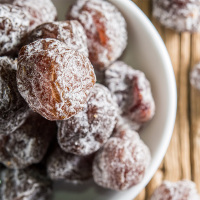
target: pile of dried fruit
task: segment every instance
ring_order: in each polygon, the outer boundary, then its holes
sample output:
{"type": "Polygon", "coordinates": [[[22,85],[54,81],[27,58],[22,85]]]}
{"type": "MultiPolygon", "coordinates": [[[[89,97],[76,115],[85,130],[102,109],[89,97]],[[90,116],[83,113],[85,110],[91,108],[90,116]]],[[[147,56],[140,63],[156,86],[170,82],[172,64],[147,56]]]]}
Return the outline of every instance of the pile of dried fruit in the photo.
{"type": "Polygon", "coordinates": [[[56,10],[50,0],[41,0],[39,4],[34,0],[0,0],[0,56],[0,106],[0,163],[9,169],[1,168],[0,177],[2,177],[1,193],[4,199],[46,199],[51,193],[51,180],[63,180],[74,183],[85,181],[93,177],[95,182],[100,186],[116,190],[125,190],[139,183],[143,178],[151,158],[149,149],[141,140],[137,132],[143,124],[152,119],[155,112],[155,106],[150,85],[143,72],[134,69],[121,61],[116,61],[122,54],[127,44],[127,36],[126,21],[116,7],[104,0],[77,0],[70,10],[67,15],[67,21],[56,21],[56,10]],[[103,84],[96,83],[96,77],[94,69],[104,74],[103,84]],[[57,140],[52,141],[55,136],[57,140]]]}

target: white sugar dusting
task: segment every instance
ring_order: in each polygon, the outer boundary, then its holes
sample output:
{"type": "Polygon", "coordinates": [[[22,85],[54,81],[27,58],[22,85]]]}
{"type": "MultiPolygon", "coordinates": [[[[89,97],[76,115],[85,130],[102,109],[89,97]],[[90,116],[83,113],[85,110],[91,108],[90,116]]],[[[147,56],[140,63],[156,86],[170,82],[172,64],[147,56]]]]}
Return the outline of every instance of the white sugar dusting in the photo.
{"type": "Polygon", "coordinates": [[[126,24],[125,20],[121,14],[117,9],[117,8],[108,2],[103,0],[102,1],[96,0],[78,0],[73,6],[70,12],[69,17],[72,19],[77,19],[83,26],[86,32],[88,39],[88,47],[90,55],[90,59],[93,64],[98,68],[103,69],[107,68],[110,64],[120,57],[125,48],[127,44],[127,35],[126,24]]]}
{"type": "Polygon", "coordinates": [[[56,22],[46,23],[41,25],[35,29],[30,33],[29,37],[32,42],[33,38],[35,42],[36,39],[48,38],[52,38],[52,37],[61,41],[65,43],[69,49],[76,50],[77,50],[82,53],[87,57],[88,57],[87,38],[84,30],[82,26],[79,22],[74,20],[69,20],[71,21],[66,21],[60,22],[62,21],[56,22]]]}
{"type": "Polygon", "coordinates": [[[96,80],[93,68],[88,58],[87,58],[82,54],[76,51],[68,49],[64,43],[54,39],[41,39],[25,47],[24,55],[19,55],[17,76],[18,88],[21,94],[33,110],[39,113],[44,117],[51,120],[62,120],[67,119],[83,109],[87,99],[90,90],[93,86],[96,80]]]}
{"type": "Polygon", "coordinates": [[[159,20],[161,24],[169,28],[174,29],[179,32],[187,31],[192,32],[199,32],[200,30],[200,1],[198,0],[185,0],[176,2],[169,0],[154,0],[153,3],[153,16],[159,20]]]}
{"type": "Polygon", "coordinates": [[[95,84],[94,88],[90,92],[88,98],[87,103],[84,108],[84,110],[68,120],[59,122],[58,137],[58,141],[63,150],[67,152],[73,153],[79,155],[88,155],[96,151],[104,144],[105,144],[108,139],[112,133],[115,126],[116,120],[118,113],[118,108],[112,98],[111,94],[107,88],[100,84],[95,84]]]}
{"type": "Polygon", "coordinates": [[[57,16],[57,13],[56,9],[51,0],[40,0],[38,3],[38,0],[14,0],[13,5],[15,5],[22,8],[22,11],[26,13],[26,16],[29,21],[29,31],[33,30],[35,27],[41,24],[46,22],[50,22],[55,20],[57,16]]]}
{"type": "Polygon", "coordinates": [[[21,170],[10,170],[6,169],[4,170],[0,173],[0,177],[2,181],[0,189],[1,197],[1,198],[5,200],[16,199],[31,200],[35,199],[40,200],[44,200],[48,198],[52,191],[51,190],[50,183],[48,179],[41,175],[40,175],[38,171],[30,168],[31,169],[21,170]]]}
{"type": "Polygon", "coordinates": [[[0,55],[6,54],[6,53],[14,51],[21,42],[22,37],[27,33],[29,24],[29,20],[27,19],[26,12],[23,11],[23,10],[16,6],[5,4],[4,4],[0,6],[0,23],[1,27],[0,34],[0,42],[1,46],[0,55]]]}
{"type": "Polygon", "coordinates": [[[120,108],[122,115],[126,121],[132,121],[132,127],[135,127],[135,130],[138,130],[143,123],[150,120],[154,116],[155,112],[155,103],[152,95],[150,83],[145,76],[143,72],[134,69],[121,61],[117,61],[110,66],[105,72],[105,84],[111,92],[115,100],[118,104],[120,108]]]}
{"type": "Polygon", "coordinates": [[[122,128],[115,136],[109,139],[100,152],[98,152],[95,158],[93,165],[93,173],[94,181],[99,185],[103,187],[112,189],[117,190],[125,190],[137,184],[142,180],[148,166],[150,162],[150,152],[148,148],[139,138],[136,132],[125,129],[122,128]]]}
{"type": "Polygon", "coordinates": [[[200,200],[200,197],[197,191],[196,185],[192,181],[186,180],[181,180],[183,181],[174,182],[164,181],[154,192],[150,200],[189,200],[200,200]]]}
{"type": "Polygon", "coordinates": [[[62,150],[57,146],[53,151],[53,153],[49,156],[47,164],[47,168],[48,174],[51,178],[53,180],[64,180],[67,182],[76,183],[80,183],[89,179],[92,177],[92,166],[93,156],[85,156],[87,157],[79,156],[67,153],[62,150]]]}

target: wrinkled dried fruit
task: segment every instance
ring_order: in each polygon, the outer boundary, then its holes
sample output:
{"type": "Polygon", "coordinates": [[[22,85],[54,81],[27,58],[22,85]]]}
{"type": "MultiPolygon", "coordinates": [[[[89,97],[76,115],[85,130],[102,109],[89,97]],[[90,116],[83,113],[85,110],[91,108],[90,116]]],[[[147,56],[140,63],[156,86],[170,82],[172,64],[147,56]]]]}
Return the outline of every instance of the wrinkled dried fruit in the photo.
{"type": "Polygon", "coordinates": [[[114,137],[110,138],[100,151],[96,155],[93,164],[93,173],[94,181],[99,185],[106,188],[117,190],[125,190],[139,183],[143,178],[150,161],[150,152],[148,148],[139,138],[138,134],[135,132],[125,128],[120,129],[114,137]]]}
{"type": "Polygon", "coordinates": [[[19,93],[17,88],[16,77],[16,71],[17,65],[16,61],[13,60],[7,57],[0,57],[0,134],[2,133],[3,134],[10,133],[16,129],[25,121],[26,117],[29,113],[28,106],[24,100],[19,93]]]}
{"type": "Polygon", "coordinates": [[[198,194],[195,183],[191,182],[193,181],[186,180],[182,180],[175,183],[170,182],[168,181],[164,181],[154,192],[150,200],[200,200],[200,196],[198,194]]]}
{"type": "Polygon", "coordinates": [[[86,102],[90,90],[95,83],[96,79],[93,68],[88,58],[87,58],[82,54],[76,51],[68,49],[64,43],[54,39],[41,39],[23,47],[20,51],[18,61],[17,82],[19,91],[29,105],[31,109],[37,112],[49,120],[61,120],[68,119],[82,110],[86,102]]]}
{"type": "Polygon", "coordinates": [[[51,0],[40,0],[38,4],[38,0],[14,0],[13,3],[13,5],[15,5],[19,7],[25,12],[27,16],[26,16],[29,21],[29,31],[34,29],[37,26],[43,23],[48,22],[54,21],[57,17],[57,11],[51,0]]]}
{"type": "Polygon", "coordinates": [[[0,173],[1,186],[0,189],[1,199],[4,200],[45,200],[49,199],[51,194],[52,194],[52,185],[50,180],[38,170],[34,168],[28,168],[24,170],[16,170],[6,169],[1,172],[0,173]]]}
{"type": "Polygon", "coordinates": [[[35,113],[31,112],[23,125],[21,125],[18,129],[11,133],[7,134],[0,134],[0,162],[4,164],[7,168],[24,168],[32,164],[39,163],[43,158],[45,154],[53,136],[55,132],[55,124],[46,120],[39,115],[35,113]]]}
{"type": "Polygon", "coordinates": [[[199,0],[164,0],[166,1],[160,0],[154,0],[153,3],[153,16],[158,19],[161,24],[167,27],[175,30],[179,32],[189,31],[190,32],[195,32],[200,31],[200,7],[199,0]]]}
{"type": "Polygon", "coordinates": [[[51,22],[43,24],[37,27],[30,33],[28,35],[26,42],[27,44],[43,38],[52,38],[57,39],[63,42],[67,45],[69,49],[77,50],[82,53],[86,56],[88,57],[87,38],[84,30],[82,26],[78,21],[74,20],[70,20],[70,21],[51,22]]]}
{"type": "Polygon", "coordinates": [[[122,116],[129,118],[136,123],[143,123],[150,120],[154,116],[155,110],[155,104],[152,95],[149,81],[145,77],[144,73],[138,70],[135,70],[123,62],[117,61],[108,68],[105,73],[105,85],[108,87],[122,111],[122,116]]]}
{"type": "Polygon", "coordinates": [[[87,104],[85,104],[84,110],[76,115],[69,119],[64,121],[58,122],[58,141],[62,149],[67,152],[79,155],[88,155],[98,150],[102,145],[106,143],[112,132],[115,126],[117,114],[118,114],[118,108],[116,104],[115,104],[109,91],[107,88],[100,84],[95,84],[94,88],[91,91],[88,97],[87,104]]]}
{"type": "Polygon", "coordinates": [[[85,156],[79,156],[64,152],[59,146],[56,146],[52,153],[51,155],[50,153],[47,163],[47,168],[49,177],[53,180],[64,180],[68,182],[79,183],[89,180],[92,176],[92,169],[93,155],[85,156]]]}
{"type": "Polygon", "coordinates": [[[191,73],[190,74],[190,82],[192,85],[193,86],[199,90],[200,90],[200,63],[196,64],[198,65],[195,65],[191,73]]]}
{"type": "Polygon", "coordinates": [[[4,4],[0,5],[0,56],[5,55],[10,55],[17,54],[18,48],[22,41],[23,36],[24,37],[28,30],[29,25],[29,21],[26,14],[23,10],[16,6],[11,5],[7,4],[4,4]]]}
{"type": "Polygon", "coordinates": [[[103,1],[97,0],[77,0],[75,4],[72,7],[68,16],[69,19],[74,19],[79,21],[83,26],[86,32],[88,40],[89,57],[92,63],[97,68],[103,70],[109,66],[113,62],[120,57],[125,48],[127,44],[127,35],[126,24],[125,20],[121,14],[115,6],[106,1],[102,0],[103,1]]]}

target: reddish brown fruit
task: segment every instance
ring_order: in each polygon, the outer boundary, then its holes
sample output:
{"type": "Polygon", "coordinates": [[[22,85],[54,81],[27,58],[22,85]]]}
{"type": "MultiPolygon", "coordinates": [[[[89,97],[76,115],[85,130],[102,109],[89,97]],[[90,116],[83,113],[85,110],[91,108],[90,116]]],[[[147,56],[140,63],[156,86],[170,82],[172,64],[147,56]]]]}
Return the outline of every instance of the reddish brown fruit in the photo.
{"type": "Polygon", "coordinates": [[[5,55],[10,55],[17,54],[18,48],[22,41],[23,36],[24,37],[28,30],[29,25],[29,21],[27,18],[26,11],[24,14],[24,11],[20,8],[19,7],[7,4],[2,4],[0,7],[0,56],[5,55]]]}
{"type": "Polygon", "coordinates": [[[29,21],[29,31],[34,29],[37,26],[43,23],[48,22],[54,21],[57,17],[57,13],[56,9],[51,0],[40,0],[39,4],[38,1],[39,0],[14,0],[13,3],[13,5],[20,7],[26,14],[26,16],[29,21]]]}
{"type": "Polygon", "coordinates": [[[179,32],[189,31],[190,32],[199,32],[200,30],[200,14],[199,0],[164,0],[166,1],[160,0],[154,0],[153,3],[153,14],[155,18],[157,18],[160,23],[168,28],[174,29],[175,30],[179,32]]]}
{"type": "Polygon", "coordinates": [[[115,190],[125,190],[139,183],[143,178],[150,161],[150,152],[148,148],[139,138],[138,134],[135,132],[125,128],[123,128],[117,132],[114,137],[110,138],[104,146],[96,155],[93,164],[93,173],[94,181],[99,185],[103,187],[115,190]]]}
{"type": "Polygon", "coordinates": [[[110,64],[120,57],[125,48],[127,44],[127,35],[126,24],[125,20],[117,8],[110,3],[106,1],[102,0],[103,1],[95,0],[77,0],[75,4],[72,7],[68,16],[69,19],[74,19],[79,21],[83,26],[86,32],[88,40],[89,57],[93,65],[98,69],[103,70],[107,68],[110,64]]]}
{"type": "Polygon", "coordinates": [[[168,181],[164,181],[154,192],[150,200],[199,200],[200,198],[200,197],[197,191],[195,183],[191,182],[193,181],[184,180],[183,181],[179,181],[175,183],[170,182],[168,181]]]}
{"type": "Polygon", "coordinates": [[[53,180],[63,180],[67,182],[78,183],[80,183],[88,180],[92,178],[92,169],[93,155],[83,157],[64,152],[60,147],[56,146],[53,152],[49,156],[47,163],[47,168],[49,177],[53,180]]]}
{"type": "Polygon", "coordinates": [[[96,151],[107,142],[108,139],[111,135],[115,126],[117,114],[118,114],[118,108],[116,104],[115,104],[109,91],[107,88],[100,84],[96,84],[90,93],[88,97],[87,104],[85,104],[84,110],[73,117],[65,121],[58,122],[59,127],[58,130],[58,141],[62,149],[67,152],[79,155],[88,155],[96,151]]]}
{"type": "Polygon", "coordinates": [[[26,168],[28,169],[20,170],[16,170],[6,169],[1,172],[0,173],[1,186],[0,189],[1,199],[4,200],[45,200],[49,199],[51,194],[52,194],[52,185],[50,180],[38,170],[34,168],[26,168]]]}
{"type": "Polygon", "coordinates": [[[0,134],[0,162],[4,164],[7,168],[24,168],[32,164],[39,163],[43,158],[45,154],[53,136],[55,132],[55,124],[46,120],[36,113],[30,112],[29,116],[26,120],[24,124],[19,127],[18,129],[11,133],[7,134],[0,134]]]}
{"type": "Polygon", "coordinates": [[[82,53],[86,56],[88,57],[87,38],[85,32],[83,28],[79,22],[75,20],[71,20],[69,21],[51,22],[43,24],[35,28],[32,32],[28,34],[26,41],[27,44],[43,38],[53,38],[63,42],[67,45],[69,49],[76,50],[77,50],[82,53]]]}
{"type": "Polygon", "coordinates": [[[21,124],[23,124],[29,112],[28,107],[28,106],[24,100],[19,93],[17,87],[16,78],[16,74],[17,62],[7,57],[0,57],[0,134],[5,134],[10,133],[17,129],[21,124]]]}
{"type": "Polygon", "coordinates": [[[109,89],[113,95],[116,101],[121,109],[122,115],[123,116],[132,120],[132,121],[140,124],[149,121],[154,116],[155,110],[155,104],[152,96],[150,84],[146,78],[143,72],[134,69],[127,65],[123,62],[117,61],[108,68],[105,73],[105,84],[109,89]]]}
{"type": "Polygon", "coordinates": [[[18,61],[17,82],[19,91],[29,105],[31,109],[37,112],[49,120],[62,120],[70,118],[82,110],[87,100],[87,97],[96,80],[93,68],[88,58],[87,58],[82,54],[76,51],[68,49],[68,48],[64,43],[54,39],[41,39],[23,47],[20,51],[18,61]]]}

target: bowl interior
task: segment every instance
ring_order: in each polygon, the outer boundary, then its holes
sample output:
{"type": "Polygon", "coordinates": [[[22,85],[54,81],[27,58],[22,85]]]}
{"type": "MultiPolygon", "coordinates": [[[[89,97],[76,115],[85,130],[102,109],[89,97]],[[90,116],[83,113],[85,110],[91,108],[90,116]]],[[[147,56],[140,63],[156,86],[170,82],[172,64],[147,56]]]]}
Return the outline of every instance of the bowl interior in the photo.
{"type": "MultiPolygon", "coordinates": [[[[108,0],[118,7],[126,19],[128,26],[129,39],[128,46],[121,59],[134,68],[143,71],[150,81],[154,98],[155,98],[156,108],[156,114],[152,121],[144,127],[141,133],[141,137],[150,149],[152,156],[152,160],[150,165],[142,182],[138,185],[126,191],[120,192],[116,192],[109,190],[103,189],[97,186],[92,182],[82,185],[72,185],[61,182],[57,182],[55,185],[54,200],[64,200],[68,199],[79,200],[122,200],[120,199],[132,200],[146,185],[154,174],[163,158],[170,141],[173,130],[176,112],[176,85],[172,66],[166,49],[159,35],[151,23],[138,7],[129,0],[108,0]]],[[[58,10],[59,20],[63,20],[69,7],[75,0],[53,0],[58,10]]]]}

